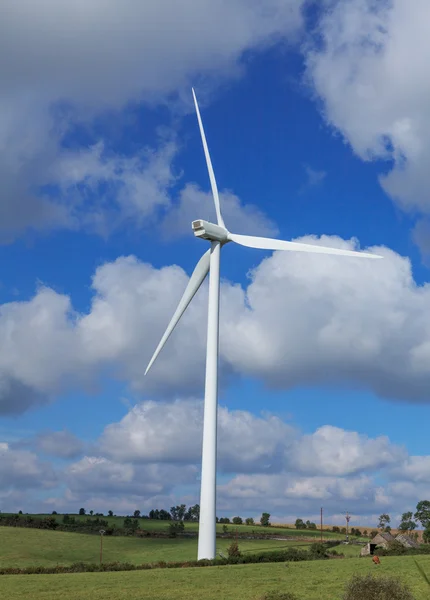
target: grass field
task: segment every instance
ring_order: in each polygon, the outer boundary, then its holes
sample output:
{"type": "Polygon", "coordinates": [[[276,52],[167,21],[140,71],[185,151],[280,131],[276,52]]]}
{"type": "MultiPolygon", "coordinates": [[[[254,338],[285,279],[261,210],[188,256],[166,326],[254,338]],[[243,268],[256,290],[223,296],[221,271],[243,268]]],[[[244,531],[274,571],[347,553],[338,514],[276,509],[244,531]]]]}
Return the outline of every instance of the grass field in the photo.
{"type": "MultiPolygon", "coordinates": [[[[282,526],[272,526],[269,528],[264,528],[257,524],[252,526],[228,524],[228,532],[235,532],[237,528],[239,533],[247,533],[251,534],[253,530],[257,533],[276,533],[284,536],[307,537],[320,537],[320,531],[316,530],[297,530],[293,527],[289,528],[282,526]]],[[[167,532],[169,527],[169,521],[143,519],[139,519],[139,527],[144,530],[151,531],[163,531],[167,532]]],[[[105,519],[112,526],[123,527],[124,517],[105,517],[99,517],[105,519]]],[[[198,532],[198,522],[185,522],[185,532],[198,532]]],[[[32,514],[28,516],[39,518],[48,517],[55,517],[58,522],[62,523],[63,515],[39,514],[32,514]]],[[[327,531],[323,531],[323,535],[324,539],[342,538],[343,534],[336,534],[327,531]]],[[[85,520],[89,518],[97,518],[89,515],[79,516],[81,515],[71,515],[77,520],[85,520]]],[[[217,533],[223,533],[223,524],[217,524],[217,533]]],[[[2,513],[6,515],[11,513],[2,513]]]]}
{"type": "MultiPolygon", "coordinates": [[[[52,575],[1,576],[2,597],[12,600],[27,598],[34,600],[126,600],[187,600],[191,597],[195,600],[256,600],[265,591],[275,589],[294,592],[300,600],[340,600],[345,583],[354,573],[376,573],[400,576],[413,590],[416,600],[430,600],[429,588],[419,575],[412,557],[382,557],[380,567],[373,565],[370,559],[361,559],[318,561],[300,563],[248,565],[202,568],[113,573],[95,573],[52,575]]],[[[417,559],[430,576],[430,557],[420,555],[417,559]]]]}
{"type": "MultiPolygon", "coordinates": [[[[93,563],[99,563],[100,539],[99,535],[92,535],[13,527],[0,527],[0,567],[11,567],[68,565],[78,561],[93,563]]],[[[180,561],[195,560],[197,556],[197,539],[175,538],[145,538],[110,536],[104,536],[103,541],[103,562],[129,562],[135,564],[160,561],[180,561]]],[[[293,546],[306,549],[309,545],[305,543],[290,542],[271,540],[241,540],[240,545],[241,552],[261,552],[293,546]]],[[[217,550],[225,553],[232,540],[217,539],[217,550]]]]}

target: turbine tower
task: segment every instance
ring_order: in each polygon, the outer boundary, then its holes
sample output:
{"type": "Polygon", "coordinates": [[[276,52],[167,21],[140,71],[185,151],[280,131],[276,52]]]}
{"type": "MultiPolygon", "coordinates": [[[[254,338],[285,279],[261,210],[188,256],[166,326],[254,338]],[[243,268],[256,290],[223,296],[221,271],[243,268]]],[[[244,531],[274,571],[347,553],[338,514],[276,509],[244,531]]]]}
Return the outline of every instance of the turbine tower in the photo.
{"type": "Polygon", "coordinates": [[[289,241],[236,234],[232,233],[226,228],[221,212],[218,191],[196,96],[193,88],[193,97],[216,210],[217,224],[211,223],[200,219],[192,222],[192,229],[196,237],[210,242],[210,249],[205,252],[194,269],[180,302],[145,371],[146,375],[209,272],[209,288],[206,361],[201,482],[198,548],[198,559],[215,559],[216,551],[216,477],[217,431],[218,364],[219,330],[220,254],[222,247],[229,242],[256,249],[306,252],[365,258],[383,258],[378,255],[289,241]]]}

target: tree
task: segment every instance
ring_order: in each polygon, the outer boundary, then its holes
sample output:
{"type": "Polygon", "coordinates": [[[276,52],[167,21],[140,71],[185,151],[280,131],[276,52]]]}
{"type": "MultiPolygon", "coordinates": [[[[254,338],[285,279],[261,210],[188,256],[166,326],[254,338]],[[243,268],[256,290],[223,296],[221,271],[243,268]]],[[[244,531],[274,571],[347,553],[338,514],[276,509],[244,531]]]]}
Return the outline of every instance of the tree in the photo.
{"type": "Polygon", "coordinates": [[[246,524],[246,525],[250,526],[255,524],[253,518],[246,518],[245,522],[246,524]]]}
{"type": "Polygon", "coordinates": [[[183,521],[186,513],[186,505],[184,504],[183,504],[171,507],[170,512],[172,518],[176,521],[183,521]]]}
{"type": "Polygon", "coordinates": [[[108,511],[108,516],[111,517],[113,517],[113,511],[111,510],[108,511]]]}
{"type": "Polygon", "coordinates": [[[381,530],[382,531],[389,531],[387,528],[391,520],[389,515],[385,513],[384,513],[380,515],[379,520],[378,526],[381,530]]]}
{"type": "Polygon", "coordinates": [[[297,520],[296,518],[295,525],[296,529],[306,529],[306,525],[302,519],[298,518],[297,520]]]}
{"type": "Polygon", "coordinates": [[[160,510],[155,512],[158,512],[158,519],[163,520],[171,520],[172,518],[170,512],[167,511],[163,509],[160,510]]]}
{"type": "Polygon", "coordinates": [[[313,522],[309,522],[309,524],[307,524],[307,528],[311,530],[316,530],[317,528],[316,524],[313,522]]]}
{"type": "Polygon", "coordinates": [[[339,526],[333,526],[332,528],[332,532],[335,533],[340,533],[340,529],[339,526]]]}
{"type": "Polygon", "coordinates": [[[200,508],[199,504],[195,504],[194,506],[189,507],[187,511],[184,516],[184,520],[186,521],[190,521],[197,522],[199,519],[200,512],[200,508]]]}
{"type": "Polygon", "coordinates": [[[423,528],[426,529],[430,526],[430,501],[426,500],[418,502],[414,516],[415,519],[420,522],[423,528]]]}
{"type": "Polygon", "coordinates": [[[80,508],[79,511],[79,515],[85,515],[86,513],[86,512],[85,508],[80,508]]]}
{"type": "Polygon", "coordinates": [[[53,510],[52,513],[52,515],[57,515],[58,514],[57,511],[53,510]]]}
{"type": "Polygon", "coordinates": [[[241,517],[239,516],[235,516],[237,517],[233,517],[232,522],[237,525],[242,525],[243,523],[243,521],[241,517]]]}
{"type": "Polygon", "coordinates": [[[411,511],[409,512],[402,513],[401,522],[399,525],[399,529],[403,532],[410,532],[417,528],[417,524],[413,519],[413,514],[411,511]]]}
{"type": "Polygon", "coordinates": [[[265,527],[269,527],[270,525],[270,514],[266,512],[263,512],[261,518],[260,517],[260,522],[261,526],[265,527]]]}
{"type": "Polygon", "coordinates": [[[424,530],[423,535],[423,540],[425,544],[430,543],[430,527],[428,527],[424,530]]]}
{"type": "Polygon", "coordinates": [[[223,517],[219,519],[219,523],[224,524],[228,524],[230,523],[230,519],[227,517],[223,517]]]}
{"type": "Polygon", "coordinates": [[[141,512],[141,511],[137,509],[137,510],[134,511],[134,515],[132,515],[136,518],[140,518],[141,512]]]}
{"type": "Polygon", "coordinates": [[[95,511],[91,510],[90,511],[90,515],[93,516],[93,512],[95,511]]]}

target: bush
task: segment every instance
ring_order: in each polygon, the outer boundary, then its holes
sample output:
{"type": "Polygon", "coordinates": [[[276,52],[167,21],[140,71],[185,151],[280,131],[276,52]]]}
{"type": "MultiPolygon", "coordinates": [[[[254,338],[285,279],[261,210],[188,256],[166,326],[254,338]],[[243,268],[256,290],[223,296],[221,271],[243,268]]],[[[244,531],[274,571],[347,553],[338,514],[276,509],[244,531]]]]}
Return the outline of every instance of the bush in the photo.
{"type": "Polygon", "coordinates": [[[297,600],[297,596],[290,592],[284,592],[276,590],[272,591],[269,591],[265,593],[261,597],[260,595],[259,600],[297,600]]]}
{"type": "Polygon", "coordinates": [[[227,550],[229,559],[230,558],[243,556],[239,549],[239,547],[237,541],[233,541],[230,545],[227,550]]]}
{"type": "Polygon", "coordinates": [[[184,525],[183,521],[172,521],[169,525],[169,535],[172,537],[176,537],[177,533],[182,533],[184,530],[184,525]]]}
{"type": "Polygon", "coordinates": [[[343,600],[415,600],[409,588],[398,579],[389,577],[377,577],[370,575],[356,575],[347,583],[343,600]]]}
{"type": "Polygon", "coordinates": [[[326,556],[326,546],[325,546],[321,543],[313,543],[310,547],[309,551],[312,556],[312,557],[321,558],[325,558],[326,556]]]}

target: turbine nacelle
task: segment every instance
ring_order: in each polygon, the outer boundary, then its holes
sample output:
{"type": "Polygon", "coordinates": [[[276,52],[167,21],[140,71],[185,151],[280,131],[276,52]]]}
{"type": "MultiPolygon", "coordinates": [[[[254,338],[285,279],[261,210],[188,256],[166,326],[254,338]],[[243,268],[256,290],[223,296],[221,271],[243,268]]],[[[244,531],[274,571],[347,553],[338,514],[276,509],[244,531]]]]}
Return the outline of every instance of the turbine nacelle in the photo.
{"type": "Polygon", "coordinates": [[[229,241],[228,237],[229,233],[227,229],[219,225],[214,224],[203,220],[196,220],[192,222],[192,228],[195,236],[207,240],[220,242],[224,244],[229,241]]]}

